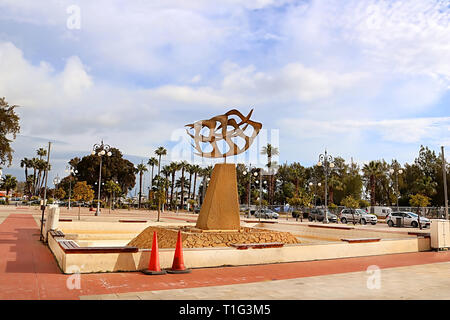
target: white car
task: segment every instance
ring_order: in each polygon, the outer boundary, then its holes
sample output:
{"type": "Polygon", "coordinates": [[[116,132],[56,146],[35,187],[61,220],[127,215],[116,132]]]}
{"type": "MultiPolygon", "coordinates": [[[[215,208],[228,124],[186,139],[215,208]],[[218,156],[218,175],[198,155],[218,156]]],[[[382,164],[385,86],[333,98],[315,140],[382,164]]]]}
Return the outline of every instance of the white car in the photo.
{"type": "Polygon", "coordinates": [[[372,225],[376,225],[377,221],[377,217],[376,215],[367,213],[365,210],[361,209],[355,209],[353,213],[353,215],[350,209],[342,209],[340,217],[340,221],[345,224],[348,222],[352,222],[364,224],[371,223],[372,225]]]}
{"type": "MultiPolygon", "coordinates": [[[[392,212],[386,217],[386,221],[389,227],[393,227],[397,222],[397,218],[401,218],[401,225],[404,226],[411,226],[415,228],[419,227],[418,215],[412,212],[392,212]]],[[[420,218],[420,222],[422,226],[426,228],[430,226],[430,220],[427,218],[421,216],[420,218]]]]}
{"type": "Polygon", "coordinates": [[[271,218],[277,219],[279,218],[279,214],[269,209],[260,209],[255,212],[255,216],[256,218],[260,218],[273,219],[271,218]]]}

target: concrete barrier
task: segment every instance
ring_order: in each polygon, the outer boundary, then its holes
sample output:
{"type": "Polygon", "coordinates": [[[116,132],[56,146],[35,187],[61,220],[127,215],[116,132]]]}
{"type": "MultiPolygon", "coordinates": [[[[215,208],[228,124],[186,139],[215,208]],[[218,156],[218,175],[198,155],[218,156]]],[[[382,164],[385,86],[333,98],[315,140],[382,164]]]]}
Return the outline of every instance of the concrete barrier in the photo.
{"type": "MultiPolygon", "coordinates": [[[[187,268],[194,268],[249,265],[331,259],[403,253],[425,251],[430,251],[430,238],[413,237],[404,239],[388,240],[382,240],[378,242],[366,243],[342,243],[299,245],[286,245],[280,248],[273,248],[240,250],[233,248],[210,248],[184,249],[184,260],[187,268]]],[[[48,243],[61,269],[65,273],[75,269],[82,273],[126,271],[139,271],[148,267],[151,250],[141,250],[136,253],[66,254],[51,235],[48,243]]],[[[173,261],[174,249],[159,249],[161,268],[170,268],[173,261]]]]}

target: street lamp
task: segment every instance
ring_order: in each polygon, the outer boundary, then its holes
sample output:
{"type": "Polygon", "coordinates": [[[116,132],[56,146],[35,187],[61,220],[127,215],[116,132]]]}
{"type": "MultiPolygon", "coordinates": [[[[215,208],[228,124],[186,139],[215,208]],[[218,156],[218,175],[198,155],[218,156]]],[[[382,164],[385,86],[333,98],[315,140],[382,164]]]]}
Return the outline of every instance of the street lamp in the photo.
{"type": "Polygon", "coordinates": [[[398,179],[398,175],[403,173],[403,171],[402,169],[394,170],[392,167],[389,171],[392,176],[395,172],[396,187],[395,188],[396,199],[397,207],[397,211],[399,211],[399,200],[398,179]]]}
{"type": "MultiPolygon", "coordinates": [[[[115,210],[115,187],[113,190],[113,199],[112,210],[115,210]]],[[[119,183],[117,180],[115,181],[114,181],[117,186],[119,183]]],[[[150,187],[149,188],[150,190],[150,187]]]]}
{"type": "MultiPolygon", "coordinates": [[[[259,170],[259,181],[256,181],[257,184],[259,184],[259,189],[260,193],[259,198],[259,221],[260,221],[262,214],[262,191],[263,183],[262,178],[263,170],[261,167],[259,170]]],[[[267,181],[264,181],[264,185],[268,184],[267,183],[267,181]]]]}
{"type": "Polygon", "coordinates": [[[72,165],[68,165],[70,166],[66,166],[65,172],[68,173],[69,173],[69,194],[68,207],[69,212],[71,208],[71,185],[72,175],[78,173],[78,171],[74,169],[72,165]]]}
{"type": "MultiPolygon", "coordinates": [[[[312,182],[309,182],[309,185],[311,189],[313,186],[317,186],[320,187],[321,185],[321,183],[320,182],[316,184],[312,182]]],[[[315,202],[316,198],[315,199],[316,195],[316,188],[314,188],[313,195],[313,202],[315,207],[316,205],[316,200],[315,202]]]]}
{"type": "MultiPolygon", "coordinates": [[[[249,172],[245,171],[244,170],[243,174],[245,177],[248,173],[249,174],[249,178],[248,193],[248,218],[251,218],[250,206],[251,204],[251,184],[252,180],[251,169],[251,164],[249,164],[249,172]]],[[[253,174],[254,177],[257,177],[259,173],[255,172],[253,174]]]]}
{"type": "Polygon", "coordinates": [[[55,199],[56,197],[56,192],[59,187],[58,186],[61,180],[58,175],[53,179],[53,183],[55,187],[55,199]]]}
{"type": "Polygon", "coordinates": [[[100,144],[96,144],[93,146],[93,150],[91,153],[92,156],[98,155],[100,158],[99,172],[98,191],[98,198],[97,209],[94,216],[98,216],[100,213],[100,202],[101,184],[101,180],[102,160],[104,155],[105,155],[109,157],[113,154],[109,151],[111,147],[108,145],[103,143],[103,139],[100,144]]]}
{"type": "Polygon", "coordinates": [[[325,149],[325,153],[319,155],[319,162],[316,164],[320,167],[321,167],[323,166],[325,175],[325,202],[324,223],[328,223],[328,214],[327,216],[328,210],[328,197],[327,193],[328,183],[328,175],[333,167],[334,169],[333,157],[330,155],[328,155],[326,150],[325,149]]]}

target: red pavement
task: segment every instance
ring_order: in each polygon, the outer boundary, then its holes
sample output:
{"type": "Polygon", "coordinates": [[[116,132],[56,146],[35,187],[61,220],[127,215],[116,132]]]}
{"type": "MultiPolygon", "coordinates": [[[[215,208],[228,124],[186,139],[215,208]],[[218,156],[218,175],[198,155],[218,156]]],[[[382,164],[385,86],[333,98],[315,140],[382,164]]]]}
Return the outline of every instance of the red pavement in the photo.
{"type": "Polygon", "coordinates": [[[54,258],[48,248],[39,241],[39,229],[31,214],[11,214],[0,226],[0,299],[77,299],[82,295],[106,294],[184,288],[224,285],[276,280],[351,272],[364,271],[371,265],[376,265],[382,268],[388,268],[450,261],[450,252],[427,252],[344,259],[237,267],[195,269],[189,274],[170,274],[159,276],[148,276],[138,272],[124,273],[81,274],[81,289],[68,289],[66,282],[75,276],[63,275],[57,266],[54,258]]]}

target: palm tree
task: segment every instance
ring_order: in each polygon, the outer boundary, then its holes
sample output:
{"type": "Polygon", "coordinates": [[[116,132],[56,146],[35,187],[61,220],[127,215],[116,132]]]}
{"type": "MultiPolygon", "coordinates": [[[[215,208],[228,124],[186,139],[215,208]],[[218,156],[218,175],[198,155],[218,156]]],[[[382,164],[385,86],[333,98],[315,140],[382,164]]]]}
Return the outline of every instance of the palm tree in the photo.
{"type": "Polygon", "coordinates": [[[192,198],[195,199],[195,193],[196,187],[197,175],[200,174],[201,170],[201,167],[198,165],[192,165],[192,167],[194,174],[194,183],[192,193],[192,198]]]}
{"type": "MultiPolygon", "coordinates": [[[[272,156],[275,156],[279,154],[278,148],[274,147],[270,144],[265,145],[267,146],[262,147],[261,154],[263,155],[267,155],[268,160],[267,164],[267,168],[268,168],[270,172],[276,165],[276,163],[272,161],[272,156]]],[[[271,204],[272,202],[273,184],[274,176],[272,172],[271,173],[270,177],[269,190],[269,200],[271,204]]]]}
{"type": "Polygon", "coordinates": [[[158,159],[154,158],[156,157],[152,157],[148,160],[147,164],[150,166],[151,166],[151,182],[150,186],[152,187],[153,185],[153,181],[154,173],[153,175],[154,170],[154,166],[158,165],[159,163],[158,159]]]}
{"type": "Polygon", "coordinates": [[[36,195],[36,177],[37,177],[36,173],[39,159],[35,158],[33,158],[30,160],[31,168],[33,168],[33,183],[32,187],[33,191],[33,195],[36,195]]]}
{"type": "Polygon", "coordinates": [[[143,176],[144,172],[148,171],[147,166],[142,163],[137,165],[137,171],[139,174],[139,183],[140,181],[139,188],[139,194],[138,207],[140,210],[141,206],[142,190],[142,184],[143,176]]]}
{"type": "Polygon", "coordinates": [[[189,174],[189,178],[188,191],[188,199],[190,199],[191,193],[192,181],[192,177],[194,173],[194,170],[193,165],[189,164],[187,164],[186,167],[186,172],[190,173],[189,174]]]}
{"type": "Polygon", "coordinates": [[[38,174],[36,184],[37,182],[37,187],[38,193],[40,193],[44,182],[45,177],[45,173],[46,169],[49,170],[50,170],[50,166],[49,165],[47,169],[48,162],[44,160],[40,159],[37,159],[36,162],[36,166],[38,170],[38,174]]]}
{"type": "Polygon", "coordinates": [[[158,176],[160,176],[160,169],[161,161],[161,157],[167,155],[167,151],[164,147],[160,146],[162,147],[158,147],[155,151],[155,153],[158,157],[159,155],[158,166],[158,176]]]}
{"type": "Polygon", "coordinates": [[[333,174],[333,171],[329,178],[328,183],[328,187],[329,203],[334,203],[334,190],[337,190],[342,191],[344,187],[344,185],[341,180],[342,180],[337,174],[333,174]]]}
{"type": "MultiPolygon", "coordinates": [[[[170,205],[171,207],[173,203],[173,199],[175,184],[175,176],[177,171],[181,169],[181,165],[176,162],[173,162],[169,165],[172,173],[171,193],[170,196],[170,205]]],[[[173,208],[172,209],[173,211],[173,208]]]]}
{"type": "Polygon", "coordinates": [[[382,166],[381,162],[379,161],[370,161],[369,164],[365,164],[363,167],[363,172],[364,176],[368,179],[368,185],[370,189],[371,205],[371,206],[375,206],[376,204],[376,184],[377,180],[383,173],[381,166],[382,166]]]}
{"type": "MultiPolygon", "coordinates": [[[[184,186],[185,184],[185,172],[187,169],[189,164],[185,161],[181,161],[180,163],[181,175],[181,185],[184,186]]],[[[181,189],[181,210],[183,210],[184,206],[184,195],[185,189],[183,186],[181,189]]]]}
{"type": "Polygon", "coordinates": [[[168,195],[169,184],[170,184],[168,177],[169,177],[171,173],[171,169],[170,165],[166,165],[162,167],[161,173],[164,175],[165,179],[165,184],[166,182],[165,189],[165,201],[167,205],[169,200],[168,195]]]}
{"type": "Polygon", "coordinates": [[[200,199],[200,193],[201,191],[203,195],[201,196],[202,200],[202,204],[204,200],[204,196],[206,193],[206,189],[207,179],[210,178],[213,170],[213,167],[211,166],[207,166],[207,167],[200,169],[199,175],[204,178],[203,179],[202,188],[200,189],[199,187],[199,196],[198,196],[200,199]]]}
{"type": "Polygon", "coordinates": [[[188,188],[188,182],[184,179],[181,177],[176,181],[175,186],[178,189],[180,189],[180,193],[183,194],[188,188]]]}
{"type": "Polygon", "coordinates": [[[21,168],[25,168],[25,178],[27,194],[30,195],[31,191],[31,186],[30,182],[28,178],[28,168],[32,168],[32,164],[33,165],[31,160],[27,158],[23,158],[20,163],[21,168]]]}
{"type": "Polygon", "coordinates": [[[8,202],[8,195],[10,190],[14,190],[17,186],[17,179],[11,175],[7,174],[2,179],[0,183],[1,188],[6,189],[6,198],[8,202]]]}

